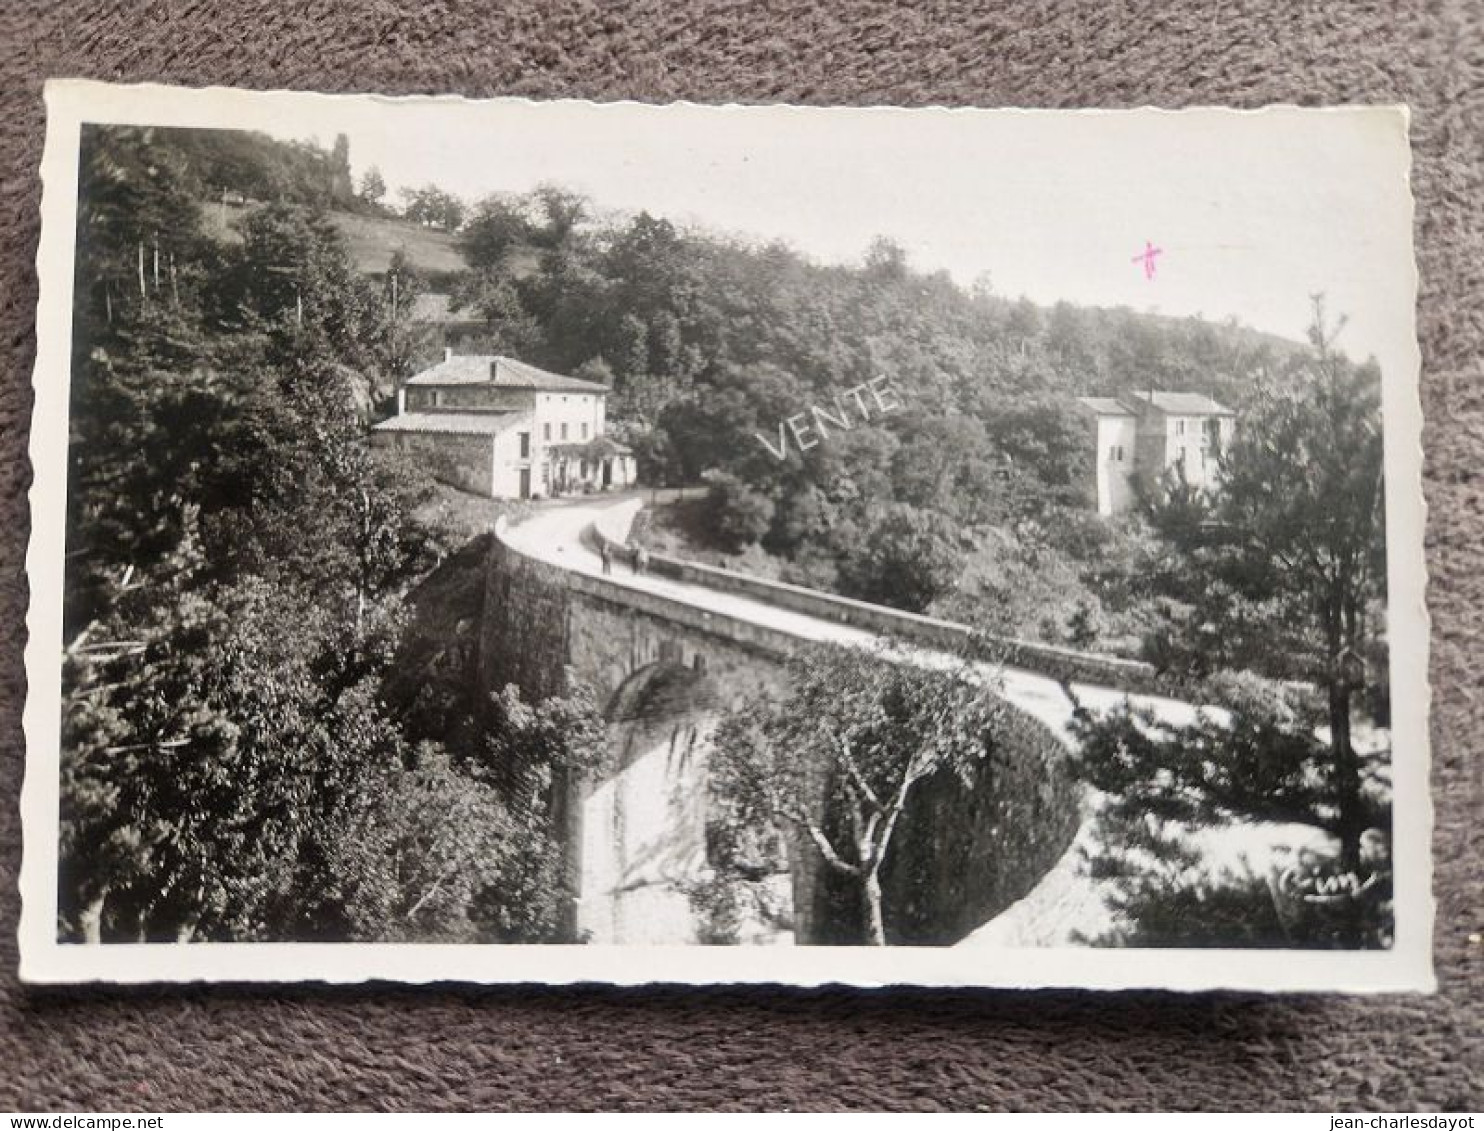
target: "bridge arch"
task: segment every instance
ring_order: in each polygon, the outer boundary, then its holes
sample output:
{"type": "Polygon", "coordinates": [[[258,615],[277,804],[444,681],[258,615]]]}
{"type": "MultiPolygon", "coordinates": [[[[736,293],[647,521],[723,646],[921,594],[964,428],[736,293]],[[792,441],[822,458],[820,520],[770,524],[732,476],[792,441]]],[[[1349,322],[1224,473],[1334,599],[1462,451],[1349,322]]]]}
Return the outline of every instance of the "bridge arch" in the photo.
{"type": "Polygon", "coordinates": [[[689,892],[706,871],[707,761],[711,734],[726,705],[715,681],[703,672],[704,663],[686,665],[677,654],[632,672],[609,697],[605,713],[609,729],[607,764],[602,771],[576,786],[573,833],[577,839],[577,928],[591,942],[678,944],[696,941],[689,892]]]}

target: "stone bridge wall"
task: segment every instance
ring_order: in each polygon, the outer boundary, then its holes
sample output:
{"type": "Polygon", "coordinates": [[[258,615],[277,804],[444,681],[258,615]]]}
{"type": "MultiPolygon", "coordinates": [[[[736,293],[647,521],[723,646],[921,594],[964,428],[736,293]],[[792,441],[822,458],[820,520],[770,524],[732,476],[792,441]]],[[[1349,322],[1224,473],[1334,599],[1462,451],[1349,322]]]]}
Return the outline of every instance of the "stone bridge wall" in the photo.
{"type": "MultiPolygon", "coordinates": [[[[745,596],[777,607],[903,639],[913,643],[949,652],[957,652],[969,647],[975,635],[967,625],[842,597],[822,591],[651,553],[648,564],[651,572],[710,589],[745,596]]],[[[1005,638],[980,637],[992,656],[1005,664],[1063,680],[1110,686],[1131,692],[1165,691],[1154,668],[1147,663],[1036,642],[1005,638]]],[[[589,532],[595,542],[618,546],[626,540],[628,532],[599,520],[589,532]]]]}
{"type": "MultiPolygon", "coordinates": [[[[705,697],[690,705],[692,718],[715,717],[716,709],[735,707],[757,692],[779,689],[786,659],[805,644],[794,636],[526,557],[504,542],[500,525],[490,546],[477,677],[486,691],[514,682],[530,699],[566,692],[573,677],[593,687],[602,703],[612,703],[628,679],[648,669],[686,668],[704,677],[705,697]]],[[[903,941],[949,943],[1029,890],[1064,851],[1075,828],[1075,797],[1065,778],[1060,743],[1026,715],[1023,723],[1038,734],[1035,741],[1015,743],[1000,754],[1017,762],[1015,787],[1006,791],[1007,777],[973,791],[947,780],[926,791],[903,817],[900,859],[887,881],[889,927],[895,902],[903,928],[893,933],[903,941]]],[[[799,942],[826,941],[839,925],[841,903],[822,861],[803,839],[789,836],[795,932],[799,942]]],[[[567,817],[568,843],[575,851],[584,841],[581,813],[597,782],[574,790],[567,817]]],[[[575,882],[581,862],[568,861],[575,882]]],[[[671,703],[671,718],[682,718],[671,703]]]]}
{"type": "Polygon", "coordinates": [[[513,681],[529,696],[560,695],[567,685],[564,669],[569,668],[606,701],[631,674],[656,662],[684,666],[708,675],[729,694],[728,707],[776,680],[783,660],[803,646],[799,638],[759,625],[525,557],[501,541],[498,527],[491,554],[482,651],[485,687],[497,688],[513,681]]]}

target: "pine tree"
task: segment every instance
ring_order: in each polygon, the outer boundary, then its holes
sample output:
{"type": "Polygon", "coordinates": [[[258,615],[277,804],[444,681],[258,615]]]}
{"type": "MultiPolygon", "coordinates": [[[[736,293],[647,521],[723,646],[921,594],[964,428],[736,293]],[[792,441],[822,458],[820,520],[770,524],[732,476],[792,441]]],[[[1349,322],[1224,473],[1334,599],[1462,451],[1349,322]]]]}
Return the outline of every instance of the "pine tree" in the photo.
{"type": "Polygon", "coordinates": [[[1379,375],[1374,365],[1355,366],[1339,353],[1317,302],[1309,356],[1282,387],[1265,387],[1240,420],[1235,439],[1219,460],[1220,488],[1211,494],[1181,490],[1175,482],[1150,502],[1150,518],[1169,551],[1167,574],[1179,588],[1169,621],[1157,641],[1157,658],[1166,669],[1196,681],[1219,677],[1213,695],[1230,710],[1230,722],[1214,715],[1191,727],[1154,727],[1132,707],[1102,720],[1083,718],[1083,772],[1093,784],[1120,799],[1119,806],[1208,824],[1232,819],[1298,821],[1324,829],[1339,839],[1341,866],[1353,870],[1360,865],[1362,832],[1382,815],[1385,790],[1363,764],[1352,735],[1358,709],[1384,702],[1388,675],[1384,643],[1385,553],[1383,462],[1379,375]],[[1299,684],[1253,691],[1251,676],[1235,683],[1219,672],[1240,667],[1299,684]]]}

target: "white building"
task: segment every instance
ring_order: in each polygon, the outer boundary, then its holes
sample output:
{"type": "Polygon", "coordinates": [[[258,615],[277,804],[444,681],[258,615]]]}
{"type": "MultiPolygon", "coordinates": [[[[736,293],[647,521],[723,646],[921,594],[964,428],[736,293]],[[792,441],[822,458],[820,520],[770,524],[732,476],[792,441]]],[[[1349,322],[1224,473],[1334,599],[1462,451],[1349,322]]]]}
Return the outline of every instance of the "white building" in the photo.
{"type": "Polygon", "coordinates": [[[1207,396],[1185,392],[1144,391],[1119,397],[1083,397],[1078,402],[1094,416],[1095,428],[1096,489],[1099,514],[1110,515],[1129,509],[1134,503],[1134,480],[1140,476],[1151,482],[1174,468],[1194,487],[1214,488],[1218,480],[1218,455],[1229,445],[1235,426],[1235,413],[1207,396]]]}
{"type": "Polygon", "coordinates": [[[636,480],[632,450],[606,436],[606,386],[552,373],[506,357],[486,355],[454,356],[450,349],[442,362],[410,378],[398,394],[398,414],[372,427],[373,442],[426,455],[436,478],[481,495],[509,498],[531,498],[627,487],[636,480]]]}

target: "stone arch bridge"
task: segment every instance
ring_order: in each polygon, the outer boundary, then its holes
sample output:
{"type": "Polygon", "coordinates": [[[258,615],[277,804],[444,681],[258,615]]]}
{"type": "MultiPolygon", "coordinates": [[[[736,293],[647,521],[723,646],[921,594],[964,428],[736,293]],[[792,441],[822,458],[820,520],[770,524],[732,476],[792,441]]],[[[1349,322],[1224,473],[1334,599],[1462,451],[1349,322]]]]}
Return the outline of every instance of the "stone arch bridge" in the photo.
{"type": "MultiPolygon", "coordinates": [[[[477,649],[477,681],[487,691],[514,683],[530,698],[562,693],[574,677],[596,690],[608,713],[614,770],[602,780],[571,784],[566,810],[569,877],[577,894],[573,925],[589,942],[670,943],[705,941],[693,904],[696,885],[706,878],[706,749],[710,729],[725,710],[781,683],[785,659],[810,643],[866,644],[892,636],[930,660],[953,651],[969,632],[959,625],[654,554],[639,574],[622,546],[643,501],[632,498],[544,507],[518,525],[498,523],[487,555],[477,649]],[[599,548],[606,542],[618,549],[606,574],[599,548]]],[[[1025,894],[1068,849],[1078,821],[1051,821],[1052,794],[1070,788],[1054,766],[1039,765],[1020,786],[1035,810],[1020,821],[950,788],[924,792],[923,811],[903,840],[916,858],[900,898],[903,941],[953,942],[1025,894]]],[[[1007,663],[993,671],[1005,700],[1064,742],[1072,708],[1064,683],[1091,706],[1108,706],[1132,693],[1168,716],[1189,717],[1188,705],[1156,696],[1154,672],[1144,664],[1021,642],[1006,642],[1007,663]]],[[[829,941],[827,877],[802,846],[792,846],[786,883],[758,897],[779,912],[744,922],[740,942],[829,941]]]]}

